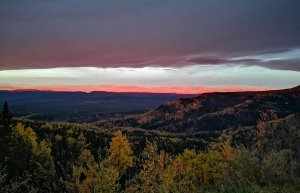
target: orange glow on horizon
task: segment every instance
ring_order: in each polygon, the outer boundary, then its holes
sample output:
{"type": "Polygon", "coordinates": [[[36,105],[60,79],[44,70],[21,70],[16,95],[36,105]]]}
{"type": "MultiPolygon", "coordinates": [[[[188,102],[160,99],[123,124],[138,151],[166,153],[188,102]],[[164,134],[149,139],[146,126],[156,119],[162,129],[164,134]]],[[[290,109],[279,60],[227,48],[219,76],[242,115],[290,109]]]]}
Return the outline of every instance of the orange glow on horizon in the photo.
{"type": "Polygon", "coordinates": [[[96,91],[117,92],[123,92],[146,93],[167,93],[188,94],[197,94],[213,92],[224,92],[247,91],[261,91],[270,90],[269,88],[263,87],[250,87],[228,86],[213,87],[193,86],[159,86],[153,87],[143,86],[121,85],[51,85],[47,86],[27,87],[1,87],[0,85],[0,90],[30,90],[53,91],[68,91],[73,92],[77,91],[88,92],[96,91]]]}

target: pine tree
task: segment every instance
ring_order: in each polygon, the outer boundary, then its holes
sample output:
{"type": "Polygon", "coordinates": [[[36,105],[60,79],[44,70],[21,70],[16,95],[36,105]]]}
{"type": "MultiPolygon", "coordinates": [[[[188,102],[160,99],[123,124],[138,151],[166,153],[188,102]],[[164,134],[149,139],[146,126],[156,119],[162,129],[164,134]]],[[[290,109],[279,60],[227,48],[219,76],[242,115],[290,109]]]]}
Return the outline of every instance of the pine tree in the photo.
{"type": "Polygon", "coordinates": [[[10,128],[12,121],[12,115],[9,110],[7,101],[6,103],[5,101],[2,112],[0,114],[0,163],[5,162],[6,162],[9,156],[8,154],[10,153],[9,146],[10,148],[10,140],[11,128],[10,128]]]}
{"type": "Polygon", "coordinates": [[[2,127],[6,130],[9,130],[9,128],[12,122],[12,116],[13,118],[12,114],[9,109],[8,104],[6,101],[3,106],[3,109],[1,113],[1,122],[0,124],[4,126],[2,127]]]}

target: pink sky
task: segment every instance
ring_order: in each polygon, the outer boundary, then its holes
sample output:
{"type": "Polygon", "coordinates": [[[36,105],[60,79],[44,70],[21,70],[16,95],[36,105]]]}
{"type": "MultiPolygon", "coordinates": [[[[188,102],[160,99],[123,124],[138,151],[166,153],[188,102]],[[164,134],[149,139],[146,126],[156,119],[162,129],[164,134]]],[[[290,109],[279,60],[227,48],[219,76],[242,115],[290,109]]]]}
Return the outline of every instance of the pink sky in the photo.
{"type": "Polygon", "coordinates": [[[211,87],[188,86],[157,86],[153,87],[141,86],[116,85],[87,85],[83,86],[63,85],[52,85],[50,86],[46,86],[38,87],[40,86],[32,87],[0,87],[1,90],[39,90],[50,91],[48,90],[55,91],[78,91],[89,92],[96,91],[119,92],[132,92],[155,93],[169,93],[192,94],[197,94],[211,92],[222,92],[245,91],[263,91],[269,89],[265,87],[237,87],[229,86],[217,87],[209,88],[211,87]]]}

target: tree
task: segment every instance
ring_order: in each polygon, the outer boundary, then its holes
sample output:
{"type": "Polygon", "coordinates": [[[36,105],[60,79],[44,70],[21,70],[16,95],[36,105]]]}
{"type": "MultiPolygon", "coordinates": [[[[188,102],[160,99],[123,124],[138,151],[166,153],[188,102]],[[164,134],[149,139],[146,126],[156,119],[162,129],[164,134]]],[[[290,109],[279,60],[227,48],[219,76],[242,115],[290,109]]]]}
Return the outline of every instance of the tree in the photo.
{"type": "Polygon", "coordinates": [[[52,149],[46,140],[38,142],[38,138],[34,130],[30,127],[26,127],[21,123],[17,123],[17,125],[11,129],[11,134],[8,139],[8,148],[9,150],[4,163],[5,163],[7,167],[7,171],[11,192],[28,192],[32,191],[47,192],[58,192],[62,187],[62,183],[56,177],[56,173],[53,158],[51,154],[52,149]]]}
{"type": "Polygon", "coordinates": [[[146,160],[143,160],[142,168],[140,172],[132,181],[128,188],[128,192],[148,192],[152,193],[159,192],[169,192],[171,184],[173,184],[173,178],[172,174],[171,167],[172,160],[168,154],[163,151],[158,153],[157,146],[156,144],[151,142],[147,141],[146,146],[143,153],[143,158],[146,160]]]}
{"type": "Polygon", "coordinates": [[[32,193],[37,193],[38,191],[38,189],[32,186],[28,183],[30,181],[30,177],[26,176],[22,179],[23,178],[18,178],[9,180],[7,177],[8,176],[7,173],[6,169],[1,163],[0,166],[0,192],[3,193],[21,193],[25,192],[32,193]]]}
{"type": "Polygon", "coordinates": [[[7,184],[7,177],[6,168],[2,166],[2,163],[0,163],[0,192],[8,192],[7,189],[8,189],[7,184]]]}
{"type": "Polygon", "coordinates": [[[221,172],[223,180],[222,178],[222,180],[223,182],[228,181],[230,173],[229,175],[227,168],[230,163],[235,159],[235,149],[231,146],[232,142],[232,137],[229,135],[222,134],[218,139],[218,142],[212,145],[211,150],[218,152],[220,160],[219,167],[220,165],[219,169],[223,171],[221,172]]]}
{"type": "Polygon", "coordinates": [[[119,175],[117,170],[115,169],[117,168],[110,167],[106,167],[101,163],[100,163],[97,169],[97,171],[95,177],[95,192],[99,192],[112,193],[118,192],[119,188],[118,179],[119,181],[119,175]]]}
{"type": "Polygon", "coordinates": [[[123,135],[121,131],[117,131],[115,132],[114,133],[114,138],[113,136],[111,143],[110,141],[109,155],[105,161],[104,159],[104,164],[107,166],[111,166],[115,168],[116,168],[119,173],[119,176],[123,175],[127,168],[133,166],[133,153],[128,140],[127,140],[126,136],[123,135]]]}
{"type": "Polygon", "coordinates": [[[234,153],[234,148],[231,146],[232,142],[232,137],[228,135],[221,135],[218,140],[218,143],[214,144],[212,148],[212,150],[219,152],[219,154],[222,160],[222,162],[226,162],[234,160],[235,152],[234,153]]]}
{"type": "Polygon", "coordinates": [[[197,154],[193,148],[193,150],[187,149],[186,148],[182,154],[178,156],[179,160],[177,161],[181,161],[181,164],[183,168],[179,171],[179,176],[180,176],[178,184],[178,188],[183,192],[195,192],[203,185],[198,182],[200,174],[200,171],[195,168],[196,166],[196,162],[197,154]]]}
{"type": "Polygon", "coordinates": [[[96,172],[96,168],[93,155],[91,153],[88,149],[84,149],[81,153],[79,157],[80,166],[75,167],[76,182],[75,183],[77,188],[80,193],[87,193],[94,192],[95,184],[94,177],[96,172]]]}
{"type": "Polygon", "coordinates": [[[158,148],[156,143],[152,142],[151,142],[147,140],[146,142],[146,146],[142,154],[143,159],[143,163],[145,161],[152,161],[157,159],[158,157],[158,148]]]}
{"type": "Polygon", "coordinates": [[[5,101],[2,112],[0,114],[0,162],[6,162],[7,158],[8,160],[8,155],[10,152],[10,139],[11,131],[12,115],[9,110],[7,101],[6,103],[5,101]]]}
{"type": "Polygon", "coordinates": [[[48,192],[52,192],[59,191],[60,188],[62,184],[56,177],[55,165],[54,164],[53,158],[51,154],[52,149],[45,139],[43,140],[39,143],[38,143],[33,151],[33,153],[29,171],[31,172],[32,176],[32,180],[33,184],[40,189],[40,191],[48,192]]]}
{"type": "Polygon", "coordinates": [[[47,142],[46,140],[42,140],[36,147],[34,151],[34,154],[36,161],[40,163],[43,167],[44,168],[49,172],[53,172],[54,168],[53,157],[52,159],[51,152],[51,148],[47,142]]]}
{"type": "Polygon", "coordinates": [[[228,166],[228,174],[230,174],[228,177],[228,182],[232,184],[240,185],[244,186],[255,185],[261,185],[262,179],[262,169],[261,164],[259,160],[255,155],[255,154],[246,149],[242,147],[238,149],[237,149],[235,153],[235,158],[228,166]]]}
{"type": "Polygon", "coordinates": [[[277,152],[272,152],[265,156],[262,162],[263,167],[264,175],[263,179],[269,184],[273,183],[274,184],[278,184],[286,182],[289,182],[293,180],[292,171],[293,171],[296,164],[297,163],[293,163],[293,160],[289,159],[291,158],[292,151],[287,149],[284,149],[277,152]]]}
{"type": "Polygon", "coordinates": [[[156,143],[152,143],[147,140],[146,145],[143,154],[143,159],[144,159],[140,173],[133,178],[129,184],[126,190],[128,192],[150,192],[154,193],[159,192],[180,192],[178,191],[187,192],[191,192],[192,187],[188,177],[191,172],[185,165],[181,156],[177,156],[174,158],[164,151],[158,152],[156,143]]]}
{"type": "Polygon", "coordinates": [[[7,155],[7,159],[6,163],[9,175],[13,176],[17,176],[23,174],[25,170],[28,170],[30,166],[30,163],[33,157],[33,152],[34,152],[37,145],[38,146],[36,133],[34,132],[32,128],[25,128],[25,127],[22,123],[18,123],[15,127],[12,128],[12,132],[10,137],[9,140],[9,151],[7,155]]]}
{"type": "MultiPolygon", "coordinates": [[[[12,122],[12,118],[13,118],[12,114],[9,109],[8,104],[6,101],[3,106],[3,109],[1,113],[0,124],[1,125],[3,125],[3,127],[5,130],[9,130],[10,126],[12,122]]],[[[8,134],[7,132],[6,134],[8,134]]]]}

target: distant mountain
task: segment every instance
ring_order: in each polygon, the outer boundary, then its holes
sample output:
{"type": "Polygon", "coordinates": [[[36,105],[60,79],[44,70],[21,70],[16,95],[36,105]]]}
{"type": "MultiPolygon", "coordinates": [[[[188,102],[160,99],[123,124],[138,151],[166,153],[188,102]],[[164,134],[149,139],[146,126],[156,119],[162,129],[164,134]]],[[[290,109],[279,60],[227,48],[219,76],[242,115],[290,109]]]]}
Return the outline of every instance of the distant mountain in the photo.
{"type": "Polygon", "coordinates": [[[121,117],[126,115],[146,112],[168,101],[172,101],[182,97],[191,97],[196,95],[167,94],[153,93],[125,93],[103,92],[93,92],[89,93],[81,92],[61,92],[49,91],[27,90],[17,90],[15,91],[0,91],[0,104],[3,104],[4,101],[8,101],[11,110],[15,116],[35,120],[59,121],[78,122],[93,122],[97,120],[105,119],[115,117],[121,117]]]}
{"type": "Polygon", "coordinates": [[[168,102],[161,105],[157,108],[148,112],[137,115],[131,115],[121,119],[115,119],[108,121],[100,121],[95,123],[95,125],[106,127],[128,126],[154,130],[161,130],[182,133],[196,133],[215,132],[222,131],[226,129],[238,128],[256,125],[259,120],[269,121],[270,120],[283,118],[289,115],[299,115],[300,111],[300,86],[294,88],[281,90],[254,92],[240,92],[206,93],[193,98],[183,98],[179,99],[174,102],[168,102]]]}

